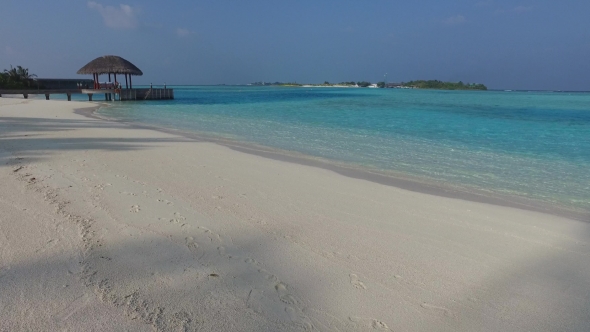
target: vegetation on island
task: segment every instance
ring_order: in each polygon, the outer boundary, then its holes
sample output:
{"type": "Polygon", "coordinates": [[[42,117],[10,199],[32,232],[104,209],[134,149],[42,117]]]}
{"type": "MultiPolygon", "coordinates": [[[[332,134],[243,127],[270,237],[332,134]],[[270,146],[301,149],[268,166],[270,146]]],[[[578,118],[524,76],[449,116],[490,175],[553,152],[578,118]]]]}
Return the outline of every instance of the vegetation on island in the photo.
{"type": "Polygon", "coordinates": [[[11,65],[10,69],[6,69],[0,73],[0,89],[28,89],[32,87],[32,82],[33,78],[38,77],[34,74],[30,74],[28,69],[21,66],[13,67],[11,65]]]}
{"type": "Polygon", "coordinates": [[[300,86],[303,85],[295,82],[283,83],[285,82],[283,82],[253,82],[255,83],[251,83],[248,85],[259,86],[300,86]]]}
{"type": "Polygon", "coordinates": [[[445,82],[437,80],[419,80],[415,81],[405,82],[401,84],[403,86],[424,89],[454,90],[487,90],[487,87],[485,85],[476,83],[466,83],[466,84],[461,81],[457,82],[445,82]]]}
{"type": "Polygon", "coordinates": [[[321,84],[309,84],[274,82],[275,83],[268,82],[256,82],[249,85],[264,86],[299,86],[338,87],[370,87],[385,88],[424,89],[455,90],[487,90],[486,85],[475,83],[463,83],[462,81],[456,82],[445,82],[437,80],[417,80],[415,81],[396,83],[387,83],[382,81],[375,84],[365,81],[361,81],[357,82],[353,81],[348,81],[337,83],[331,83],[327,81],[321,84]]]}

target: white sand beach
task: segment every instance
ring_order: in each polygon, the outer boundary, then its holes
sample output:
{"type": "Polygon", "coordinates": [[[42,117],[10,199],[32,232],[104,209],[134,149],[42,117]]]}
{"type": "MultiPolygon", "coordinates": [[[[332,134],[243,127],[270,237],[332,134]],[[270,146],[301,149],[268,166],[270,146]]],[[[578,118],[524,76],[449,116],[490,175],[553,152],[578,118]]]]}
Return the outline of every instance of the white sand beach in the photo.
{"type": "Polygon", "coordinates": [[[91,103],[0,98],[0,331],[484,331],[590,331],[590,223],[527,210],[425,194],[342,175],[329,170],[249,154],[216,143],[84,116],[73,111],[95,105],[91,103]]]}

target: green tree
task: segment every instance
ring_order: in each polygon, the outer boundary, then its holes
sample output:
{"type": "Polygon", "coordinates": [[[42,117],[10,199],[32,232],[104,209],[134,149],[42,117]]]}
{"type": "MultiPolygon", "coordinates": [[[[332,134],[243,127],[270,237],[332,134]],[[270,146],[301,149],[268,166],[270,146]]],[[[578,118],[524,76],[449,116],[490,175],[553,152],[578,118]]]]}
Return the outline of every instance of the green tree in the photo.
{"type": "Polygon", "coordinates": [[[3,73],[1,73],[0,78],[0,87],[11,89],[20,89],[31,86],[31,82],[34,77],[38,77],[36,75],[29,73],[28,69],[18,65],[15,69],[11,64],[10,69],[5,69],[3,73]]]}
{"type": "Polygon", "coordinates": [[[7,79],[13,82],[19,82],[20,80],[20,76],[18,70],[17,72],[17,68],[12,67],[12,64],[10,67],[10,70],[6,69],[5,68],[4,72],[7,76],[9,78],[7,79]]]}
{"type": "Polygon", "coordinates": [[[487,90],[486,86],[482,84],[465,84],[461,81],[457,82],[445,82],[437,80],[427,80],[429,81],[421,80],[403,83],[402,85],[425,89],[431,89],[454,90],[487,90]]]}
{"type": "Polygon", "coordinates": [[[0,88],[6,88],[8,84],[8,75],[6,73],[2,72],[1,74],[0,72],[0,88]]]}

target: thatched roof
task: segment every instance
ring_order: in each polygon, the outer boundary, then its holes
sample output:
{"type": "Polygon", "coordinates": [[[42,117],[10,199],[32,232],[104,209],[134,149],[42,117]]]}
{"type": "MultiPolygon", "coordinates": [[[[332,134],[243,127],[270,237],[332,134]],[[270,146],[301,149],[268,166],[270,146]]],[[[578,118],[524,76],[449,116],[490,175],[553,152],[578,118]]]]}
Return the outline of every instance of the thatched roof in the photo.
{"type": "Polygon", "coordinates": [[[118,56],[108,55],[106,56],[99,57],[90,62],[83,67],[77,71],[77,74],[95,74],[93,73],[104,74],[112,73],[119,74],[127,74],[140,76],[144,74],[142,71],[130,62],[118,56]]]}

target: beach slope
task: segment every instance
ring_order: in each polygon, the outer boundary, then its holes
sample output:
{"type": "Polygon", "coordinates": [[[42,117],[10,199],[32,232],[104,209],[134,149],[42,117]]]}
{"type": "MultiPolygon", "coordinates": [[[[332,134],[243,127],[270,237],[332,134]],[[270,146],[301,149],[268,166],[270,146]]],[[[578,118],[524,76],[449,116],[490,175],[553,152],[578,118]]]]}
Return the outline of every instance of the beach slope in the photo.
{"type": "Polygon", "coordinates": [[[329,170],[249,154],[212,142],[85,116],[74,110],[94,106],[88,103],[0,98],[0,331],[38,330],[169,331],[357,331],[361,330],[422,331],[581,331],[590,329],[590,224],[544,213],[425,194],[345,176],[329,170]]]}

